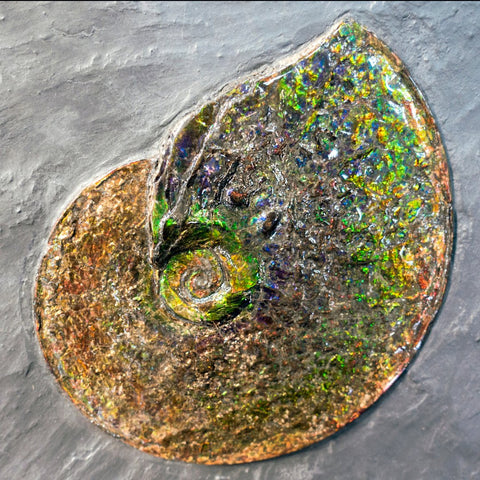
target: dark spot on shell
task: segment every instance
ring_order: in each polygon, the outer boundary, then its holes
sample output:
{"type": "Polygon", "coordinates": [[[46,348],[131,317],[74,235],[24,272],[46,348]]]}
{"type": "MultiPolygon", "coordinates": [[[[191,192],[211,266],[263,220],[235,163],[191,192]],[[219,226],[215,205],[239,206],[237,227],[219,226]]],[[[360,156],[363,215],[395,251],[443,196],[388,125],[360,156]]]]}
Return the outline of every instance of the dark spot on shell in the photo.
{"type": "Polygon", "coordinates": [[[238,190],[234,190],[230,192],[229,197],[233,205],[237,206],[238,207],[244,207],[248,206],[248,197],[249,197],[247,193],[236,191],[238,190]]]}
{"type": "Polygon", "coordinates": [[[262,226],[262,233],[265,235],[271,235],[275,230],[280,222],[281,216],[278,212],[269,212],[266,219],[262,226]]]}

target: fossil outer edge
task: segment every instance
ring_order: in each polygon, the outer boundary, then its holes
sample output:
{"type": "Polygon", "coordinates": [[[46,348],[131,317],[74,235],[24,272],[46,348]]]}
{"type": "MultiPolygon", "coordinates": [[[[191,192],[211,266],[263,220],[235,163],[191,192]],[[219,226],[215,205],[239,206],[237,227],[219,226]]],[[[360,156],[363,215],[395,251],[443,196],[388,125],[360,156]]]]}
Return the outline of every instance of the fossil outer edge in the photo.
{"type": "Polygon", "coordinates": [[[210,464],[253,462],[291,452],[327,437],[359,416],[396,380],[416,352],[441,303],[447,280],[453,236],[450,184],[445,152],[430,112],[399,60],[372,34],[354,22],[342,24],[314,50],[300,52],[291,65],[263,79],[257,76],[203,107],[173,137],[160,162],[144,160],[123,166],[83,191],[55,225],[37,276],[35,307],[38,332],[44,355],[60,385],[84,414],[102,428],[139,449],[165,458],[210,464]]]}

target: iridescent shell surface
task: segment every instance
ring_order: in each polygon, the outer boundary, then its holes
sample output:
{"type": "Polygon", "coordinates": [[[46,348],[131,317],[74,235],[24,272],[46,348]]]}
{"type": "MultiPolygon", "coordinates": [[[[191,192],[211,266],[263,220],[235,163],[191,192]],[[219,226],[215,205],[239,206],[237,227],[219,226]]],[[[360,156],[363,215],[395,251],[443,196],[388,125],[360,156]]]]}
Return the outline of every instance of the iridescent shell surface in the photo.
{"type": "Polygon", "coordinates": [[[426,104],[399,60],[375,36],[354,22],[345,23],[277,69],[259,74],[203,106],[171,136],[159,161],[139,161],[119,168],[82,192],[56,223],[38,274],[35,305],[40,341],[47,360],[63,389],[88,418],[133,446],[161,457],[201,463],[239,463],[264,459],[300,449],[337,431],[377,400],[406,367],[419,346],[442,301],[446,285],[453,238],[451,201],[447,161],[440,137],[426,104]]]}

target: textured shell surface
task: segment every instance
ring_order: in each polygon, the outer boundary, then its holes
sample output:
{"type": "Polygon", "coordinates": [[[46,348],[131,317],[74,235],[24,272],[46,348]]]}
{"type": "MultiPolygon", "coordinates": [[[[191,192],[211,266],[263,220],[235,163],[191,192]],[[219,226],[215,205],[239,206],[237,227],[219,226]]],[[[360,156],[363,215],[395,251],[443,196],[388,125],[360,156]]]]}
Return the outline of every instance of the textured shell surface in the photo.
{"type": "Polygon", "coordinates": [[[38,332],[44,354],[57,380],[80,410],[98,425],[137,448],[164,458],[211,464],[256,461],[295,451],[329,436],[359,416],[397,379],[415,354],[439,308],[446,287],[453,239],[450,182],[446,156],[431,113],[399,59],[374,35],[353,21],[346,21],[278,67],[258,73],[205,104],[172,133],[159,158],[126,164],[84,190],[65,212],[53,229],[37,278],[35,304],[38,332]]]}

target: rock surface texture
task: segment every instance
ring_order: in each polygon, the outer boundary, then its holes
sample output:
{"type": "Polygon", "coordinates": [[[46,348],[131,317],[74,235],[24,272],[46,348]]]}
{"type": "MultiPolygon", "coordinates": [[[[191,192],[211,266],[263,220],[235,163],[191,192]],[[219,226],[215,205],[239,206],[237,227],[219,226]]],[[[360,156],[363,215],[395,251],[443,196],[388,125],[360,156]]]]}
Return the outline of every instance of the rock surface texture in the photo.
{"type": "Polygon", "coordinates": [[[476,478],[480,473],[478,459],[480,449],[479,360],[480,331],[477,324],[477,259],[474,254],[480,241],[478,218],[480,195],[477,189],[479,101],[477,86],[480,67],[476,54],[480,45],[476,26],[480,18],[479,3],[305,3],[224,3],[63,3],[1,4],[0,9],[2,163],[0,167],[1,336],[0,411],[1,438],[0,478],[109,479],[149,478],[218,480],[303,478],[418,479],[476,478]],[[32,309],[34,281],[52,226],[65,208],[91,182],[127,162],[159,155],[161,141],[175,122],[208,101],[212,93],[261,66],[297,51],[301,45],[323,33],[347,14],[377,34],[402,60],[425,97],[438,125],[451,167],[456,221],[456,242],[453,266],[444,303],[423,346],[410,368],[381,400],[341,433],[295,454],[253,464],[209,467],[159,459],[125,445],[88,422],[59,388],[44,359],[36,335],[32,309]]]}

